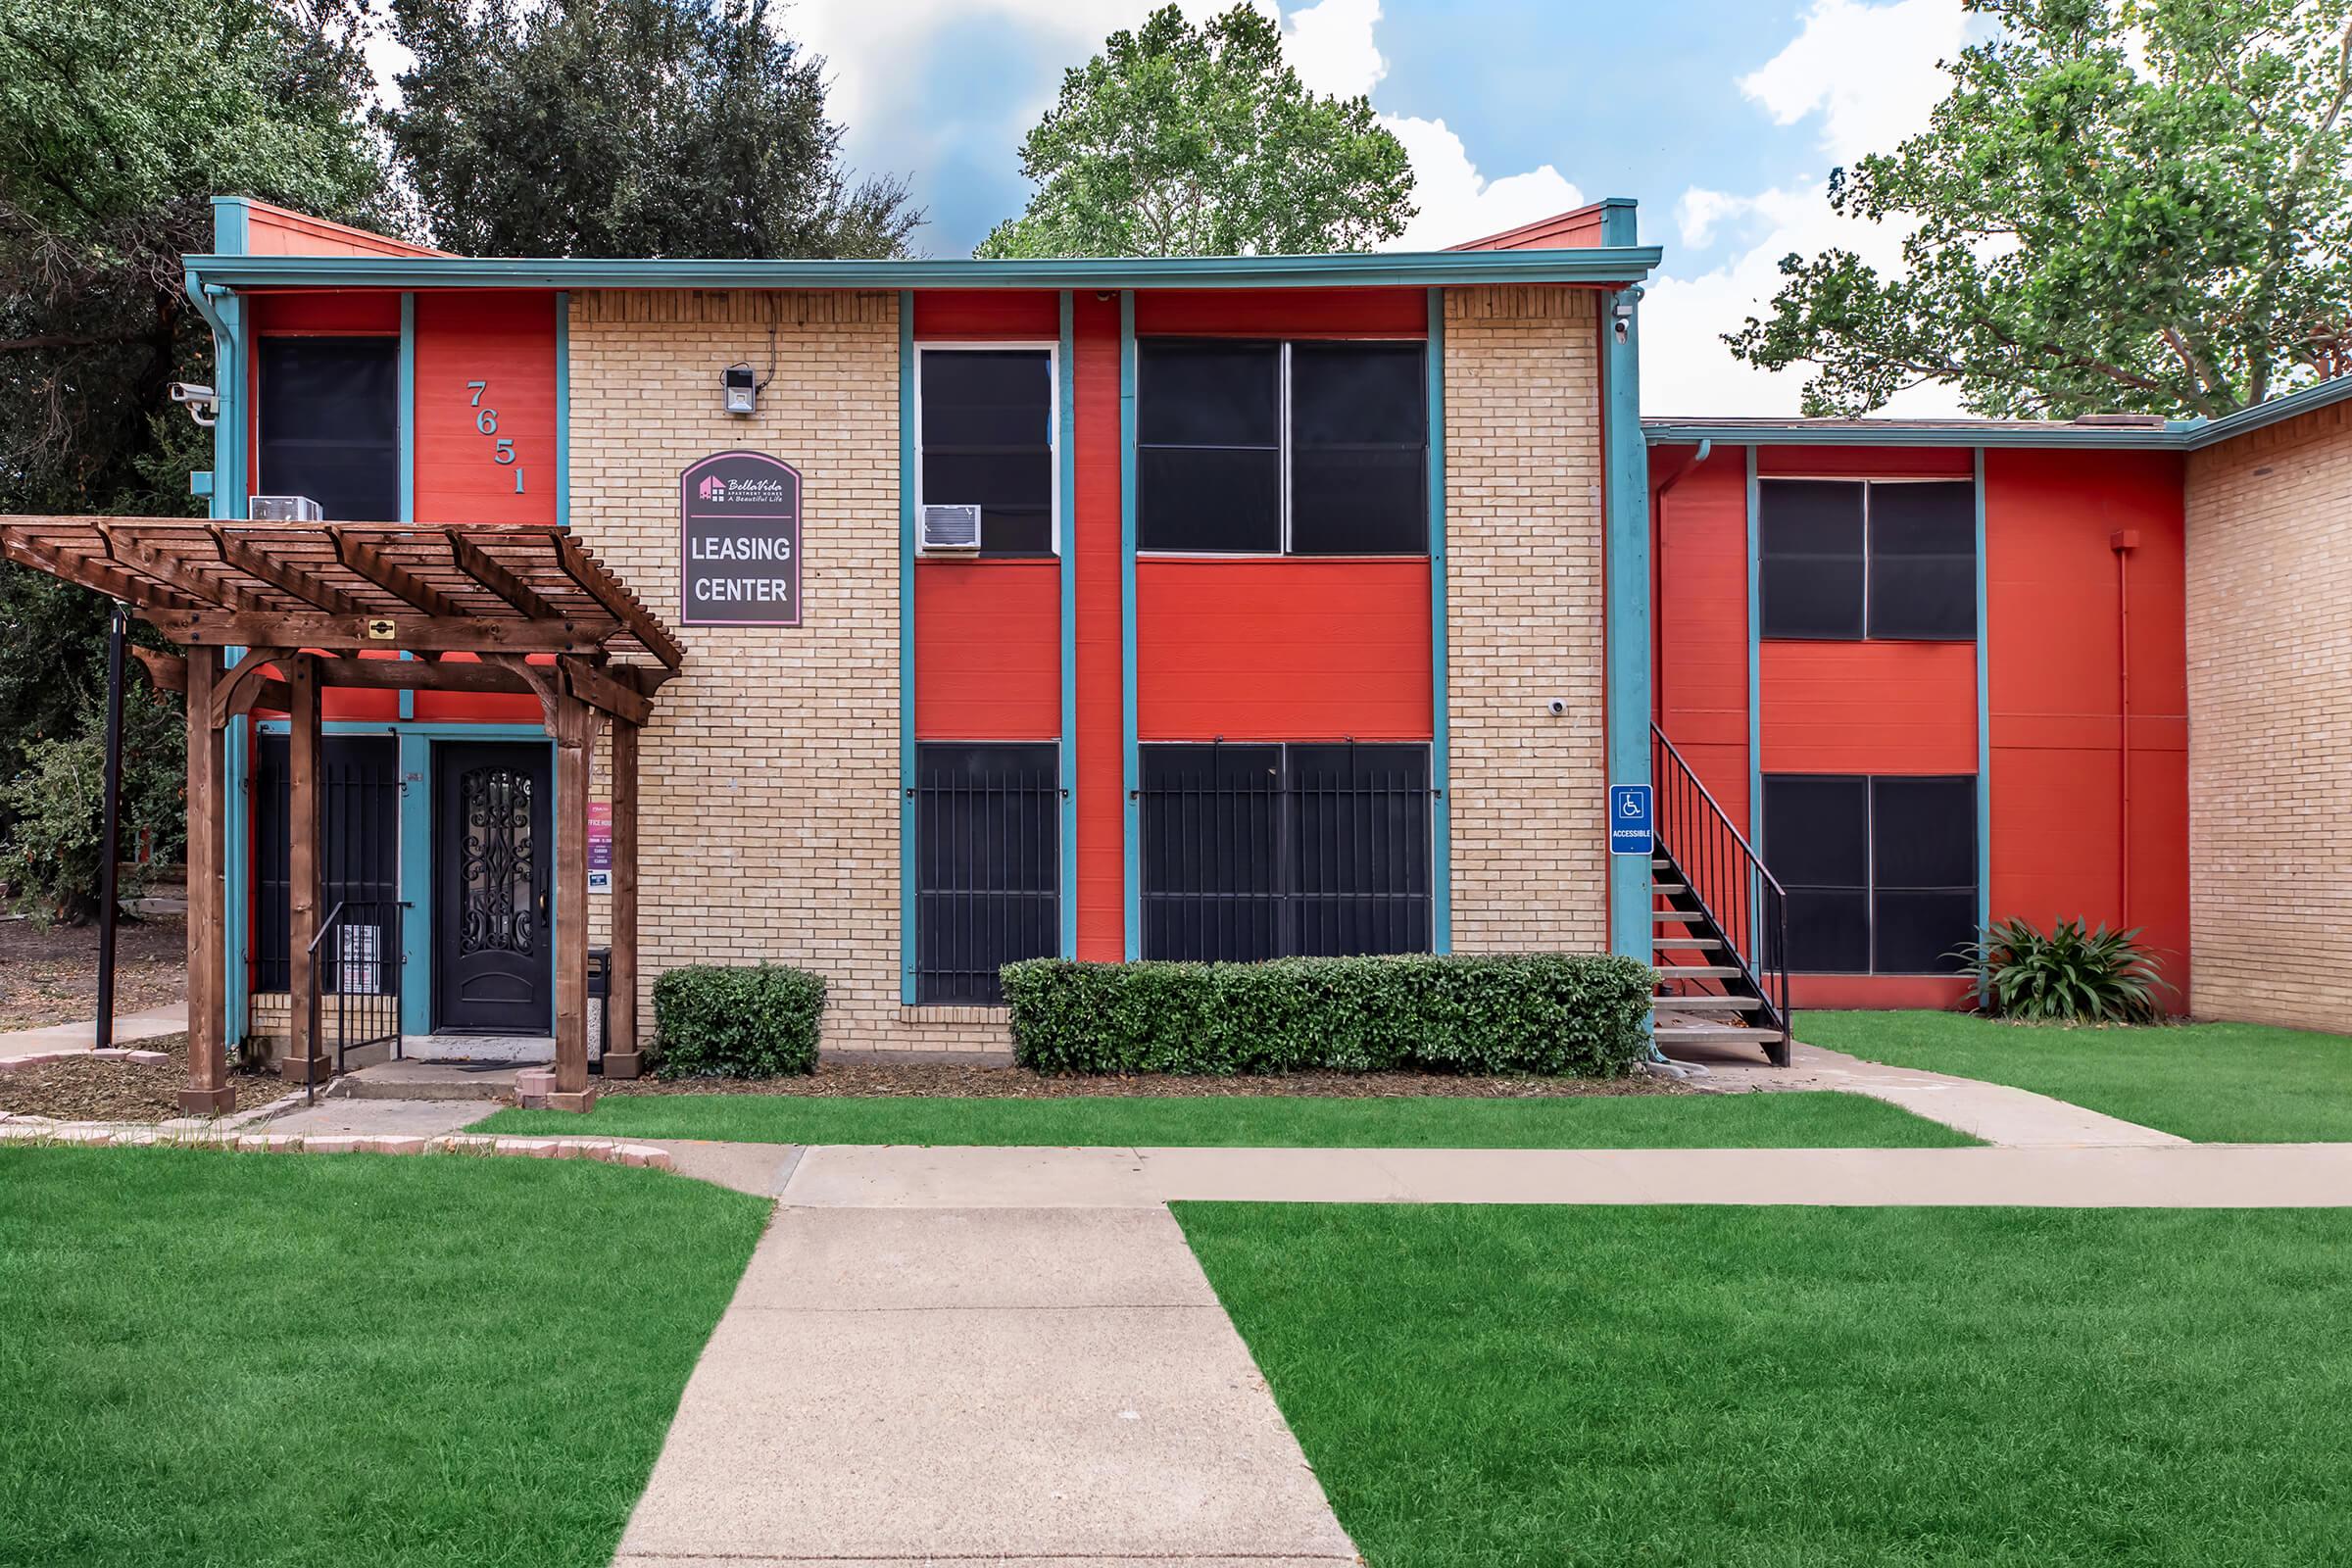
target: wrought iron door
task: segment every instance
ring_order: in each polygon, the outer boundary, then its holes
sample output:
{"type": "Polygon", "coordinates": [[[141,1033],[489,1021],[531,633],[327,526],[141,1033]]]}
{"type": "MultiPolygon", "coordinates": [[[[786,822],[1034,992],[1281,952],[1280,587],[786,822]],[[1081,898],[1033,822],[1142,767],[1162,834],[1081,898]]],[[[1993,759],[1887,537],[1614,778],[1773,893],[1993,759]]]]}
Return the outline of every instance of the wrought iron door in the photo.
{"type": "Polygon", "coordinates": [[[490,745],[452,742],[436,749],[434,952],[435,1028],[451,1032],[545,1035],[550,1030],[552,980],[549,890],[554,851],[550,756],[544,745],[490,745]]]}

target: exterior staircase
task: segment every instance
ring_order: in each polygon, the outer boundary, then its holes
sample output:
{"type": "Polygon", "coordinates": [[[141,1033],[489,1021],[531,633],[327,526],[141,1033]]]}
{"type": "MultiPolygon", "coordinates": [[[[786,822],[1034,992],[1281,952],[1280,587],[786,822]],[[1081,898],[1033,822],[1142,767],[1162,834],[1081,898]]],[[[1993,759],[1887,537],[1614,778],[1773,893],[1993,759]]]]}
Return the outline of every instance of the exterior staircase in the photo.
{"type": "Polygon", "coordinates": [[[1791,1038],[1788,993],[1786,893],[1666,737],[1652,725],[1652,776],[1655,799],[1655,842],[1652,864],[1654,964],[1660,976],[1653,1010],[1654,1036],[1660,1047],[1725,1045],[1761,1050],[1775,1066],[1788,1065],[1791,1038]]]}

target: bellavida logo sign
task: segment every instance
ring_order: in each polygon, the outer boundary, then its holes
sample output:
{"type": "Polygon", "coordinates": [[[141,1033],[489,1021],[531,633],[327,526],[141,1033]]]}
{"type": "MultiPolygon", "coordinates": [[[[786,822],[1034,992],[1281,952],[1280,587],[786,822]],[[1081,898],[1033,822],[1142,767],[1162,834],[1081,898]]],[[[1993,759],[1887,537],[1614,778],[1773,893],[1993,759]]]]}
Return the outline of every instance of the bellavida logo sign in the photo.
{"type": "Polygon", "coordinates": [[[792,466],[760,453],[738,451],[714,454],[686,468],[681,475],[681,621],[688,625],[754,625],[798,626],[801,622],[801,475],[792,466]]]}

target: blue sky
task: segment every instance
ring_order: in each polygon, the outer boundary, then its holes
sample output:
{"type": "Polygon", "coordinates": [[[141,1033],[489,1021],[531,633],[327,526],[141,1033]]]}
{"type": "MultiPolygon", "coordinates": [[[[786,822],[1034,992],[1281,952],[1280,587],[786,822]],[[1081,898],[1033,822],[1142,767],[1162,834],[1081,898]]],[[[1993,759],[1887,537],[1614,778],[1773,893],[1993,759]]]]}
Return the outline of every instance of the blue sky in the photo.
{"type": "MultiPolygon", "coordinates": [[[[1644,237],[1669,253],[1645,307],[1644,404],[1652,413],[1793,413],[1802,377],[1761,375],[1733,362],[1718,340],[1770,298],[1779,256],[1838,243],[1889,260],[1900,235],[1837,220],[1822,196],[1828,170],[1920,128],[1944,86],[1936,62],[1956,52],[1966,34],[1959,0],[1319,0],[1313,5],[1252,0],[1282,18],[1290,60],[1316,90],[1366,94],[1413,154],[1424,215],[1404,245],[1434,249],[1605,195],[1638,198],[1644,237]]],[[[1106,32],[1139,20],[1152,0],[794,0],[785,26],[827,58],[850,159],[860,171],[905,174],[931,220],[914,241],[927,255],[960,256],[1026,199],[1016,145],[1055,95],[1061,72],[1097,50],[1106,32]]],[[[1950,394],[1924,388],[1897,401],[1898,413],[1949,412],[1950,394]]],[[[1181,0],[1198,18],[1233,0],[1181,0]]]]}

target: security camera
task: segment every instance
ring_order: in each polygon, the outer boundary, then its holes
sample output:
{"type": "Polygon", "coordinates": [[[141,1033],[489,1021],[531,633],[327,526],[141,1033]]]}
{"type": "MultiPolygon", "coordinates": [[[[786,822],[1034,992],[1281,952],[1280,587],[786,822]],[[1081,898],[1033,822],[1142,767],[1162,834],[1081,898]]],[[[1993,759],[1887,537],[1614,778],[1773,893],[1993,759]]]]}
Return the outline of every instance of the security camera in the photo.
{"type": "Polygon", "coordinates": [[[169,384],[169,395],[173,402],[189,406],[191,416],[200,427],[211,427],[217,422],[218,395],[213,387],[205,384],[174,381],[169,384]]]}
{"type": "Polygon", "coordinates": [[[1549,702],[1548,710],[1554,716],[1562,716],[1566,711],[1566,705],[1564,701],[1556,698],[1549,702]]]}

